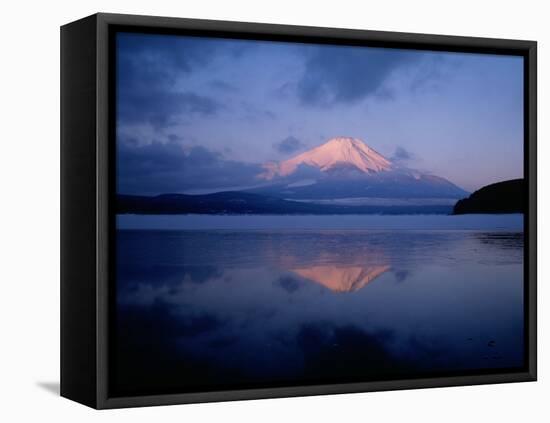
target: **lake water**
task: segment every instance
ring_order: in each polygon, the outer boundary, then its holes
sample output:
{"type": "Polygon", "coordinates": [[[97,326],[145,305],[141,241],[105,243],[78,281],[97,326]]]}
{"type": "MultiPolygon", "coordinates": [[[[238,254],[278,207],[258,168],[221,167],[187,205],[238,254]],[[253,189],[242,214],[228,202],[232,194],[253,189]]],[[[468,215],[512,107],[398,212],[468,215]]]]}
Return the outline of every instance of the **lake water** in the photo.
{"type": "Polygon", "coordinates": [[[237,388],[396,379],[421,376],[444,375],[523,367],[523,247],[522,218],[518,215],[500,216],[246,216],[123,216],[118,219],[117,247],[116,330],[113,393],[126,394],[198,391],[237,388]]]}

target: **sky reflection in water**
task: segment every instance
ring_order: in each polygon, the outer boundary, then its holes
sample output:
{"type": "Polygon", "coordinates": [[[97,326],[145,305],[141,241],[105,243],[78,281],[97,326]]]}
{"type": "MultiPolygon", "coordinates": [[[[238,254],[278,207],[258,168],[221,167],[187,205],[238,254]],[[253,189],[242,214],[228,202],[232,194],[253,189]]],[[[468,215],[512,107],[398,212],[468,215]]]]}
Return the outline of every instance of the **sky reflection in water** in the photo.
{"type": "Polygon", "coordinates": [[[269,385],[283,385],[406,378],[425,374],[523,366],[523,236],[522,232],[313,230],[303,231],[182,231],[118,230],[117,332],[114,390],[123,394],[148,392],[191,391],[269,385]]]}

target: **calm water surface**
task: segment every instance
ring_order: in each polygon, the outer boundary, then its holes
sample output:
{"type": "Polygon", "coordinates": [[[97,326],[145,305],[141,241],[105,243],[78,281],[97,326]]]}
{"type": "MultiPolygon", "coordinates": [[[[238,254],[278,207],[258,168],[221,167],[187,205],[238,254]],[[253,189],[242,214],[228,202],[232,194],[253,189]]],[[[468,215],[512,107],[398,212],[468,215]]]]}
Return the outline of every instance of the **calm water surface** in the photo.
{"type": "Polygon", "coordinates": [[[516,367],[523,365],[523,236],[520,223],[499,222],[496,216],[490,224],[481,222],[476,229],[460,229],[434,224],[435,229],[412,230],[406,224],[400,229],[361,228],[356,229],[314,227],[304,230],[295,228],[172,230],[121,229],[117,231],[117,335],[113,389],[122,394],[319,383],[376,380],[516,367]]]}

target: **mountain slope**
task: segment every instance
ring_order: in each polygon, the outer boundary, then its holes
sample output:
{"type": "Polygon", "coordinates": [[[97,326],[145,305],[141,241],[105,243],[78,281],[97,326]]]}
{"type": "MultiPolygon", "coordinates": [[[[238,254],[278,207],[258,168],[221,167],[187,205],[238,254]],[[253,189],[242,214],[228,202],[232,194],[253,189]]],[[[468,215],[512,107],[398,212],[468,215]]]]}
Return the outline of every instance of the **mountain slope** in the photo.
{"type": "Polygon", "coordinates": [[[319,179],[307,185],[301,185],[282,183],[278,183],[249,190],[249,192],[273,196],[281,198],[301,200],[317,200],[352,198],[415,198],[434,199],[438,198],[457,199],[467,196],[468,193],[445,179],[431,175],[423,175],[415,176],[407,172],[392,171],[379,175],[374,175],[369,177],[345,179],[341,178],[325,178],[319,179]]]}
{"type": "Polygon", "coordinates": [[[270,183],[247,191],[249,192],[289,199],[308,200],[318,200],[352,198],[434,198],[456,200],[470,194],[444,178],[396,165],[358,139],[346,137],[338,137],[329,140],[324,144],[284,161],[277,163],[272,162],[264,165],[264,172],[258,177],[270,183]]]}
{"type": "Polygon", "coordinates": [[[304,165],[317,168],[323,172],[329,172],[343,168],[353,169],[359,172],[370,173],[385,171],[392,168],[391,162],[372,149],[359,139],[347,137],[337,137],[331,139],[322,145],[298,155],[288,160],[278,163],[269,163],[263,166],[267,170],[260,177],[264,179],[270,180],[277,176],[288,176],[295,172],[300,165],[304,165]]]}

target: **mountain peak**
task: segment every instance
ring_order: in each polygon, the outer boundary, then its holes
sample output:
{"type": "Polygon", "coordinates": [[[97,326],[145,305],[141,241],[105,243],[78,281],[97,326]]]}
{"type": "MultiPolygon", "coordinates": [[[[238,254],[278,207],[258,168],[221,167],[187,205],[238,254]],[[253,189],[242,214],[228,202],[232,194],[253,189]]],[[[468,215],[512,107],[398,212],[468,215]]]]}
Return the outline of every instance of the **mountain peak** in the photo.
{"type": "Polygon", "coordinates": [[[335,145],[346,145],[344,146],[362,145],[360,144],[366,145],[364,142],[359,139],[351,137],[341,136],[337,137],[335,137],[328,140],[323,144],[321,145],[328,145],[326,144],[335,145]]]}
{"type": "Polygon", "coordinates": [[[344,168],[348,168],[363,173],[373,173],[390,170],[392,166],[391,162],[371,148],[358,138],[346,137],[336,137],[330,139],[323,144],[287,160],[277,163],[269,163],[264,165],[265,171],[260,177],[267,179],[271,179],[276,176],[287,176],[295,172],[300,165],[305,165],[319,169],[322,172],[329,172],[344,168]]]}

